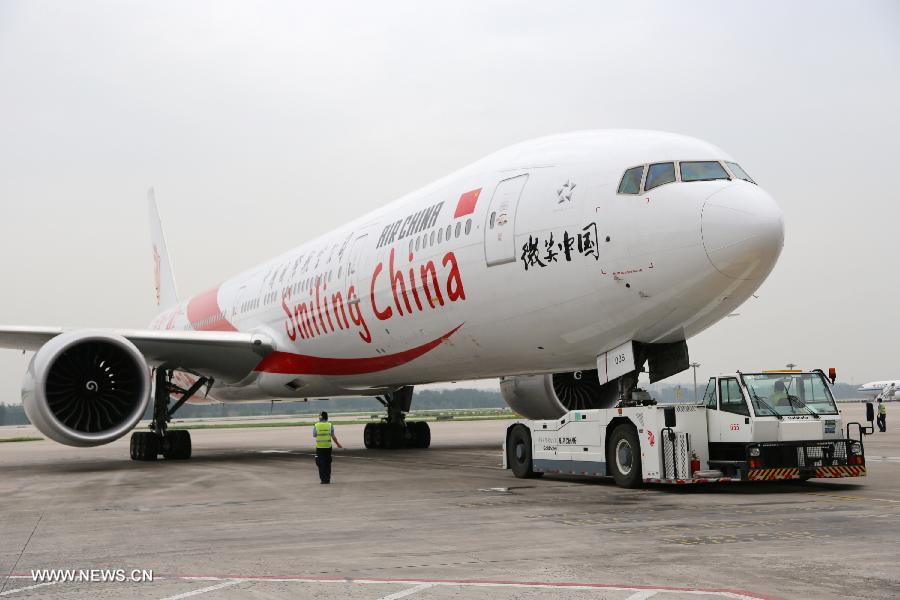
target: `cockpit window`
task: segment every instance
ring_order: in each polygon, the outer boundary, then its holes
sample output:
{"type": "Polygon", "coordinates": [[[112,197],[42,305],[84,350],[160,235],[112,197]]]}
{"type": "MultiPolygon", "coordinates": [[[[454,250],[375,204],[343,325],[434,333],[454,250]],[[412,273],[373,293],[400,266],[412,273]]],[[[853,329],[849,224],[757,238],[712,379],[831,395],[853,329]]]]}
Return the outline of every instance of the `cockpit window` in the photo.
{"type": "Polygon", "coordinates": [[[624,174],[618,189],[618,193],[623,194],[638,194],[640,191],[640,186],[644,168],[643,166],[639,166],[627,170],[624,174]]]}
{"type": "Polygon", "coordinates": [[[727,165],[735,177],[755,184],[755,181],[736,163],[730,162],[726,162],[727,165]]]}
{"type": "Polygon", "coordinates": [[[661,185],[675,181],[675,171],[673,162],[651,164],[649,167],[645,184],[645,192],[661,185]]]}
{"type": "Polygon", "coordinates": [[[682,182],[704,181],[724,179],[730,179],[728,174],[719,162],[715,161],[680,161],[681,177],[682,182]]]}

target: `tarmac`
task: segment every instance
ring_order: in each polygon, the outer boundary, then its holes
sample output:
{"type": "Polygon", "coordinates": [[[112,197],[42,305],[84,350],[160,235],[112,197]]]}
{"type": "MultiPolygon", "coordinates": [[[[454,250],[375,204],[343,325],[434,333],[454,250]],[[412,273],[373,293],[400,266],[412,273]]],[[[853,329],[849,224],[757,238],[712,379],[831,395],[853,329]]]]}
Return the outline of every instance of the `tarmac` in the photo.
{"type": "MultiPolygon", "coordinates": [[[[899,402],[888,404],[888,433],[865,437],[868,476],[857,479],[621,489],[610,481],[558,476],[520,481],[501,468],[500,447],[508,421],[432,422],[432,446],[429,450],[369,451],[362,446],[362,425],[339,425],[335,431],[347,449],[335,451],[333,485],[319,485],[312,457],[312,434],[306,427],[194,430],[194,457],[188,461],[140,463],[128,459],[128,437],[99,448],[77,449],[46,441],[0,443],[0,598],[266,598],[319,598],[440,600],[452,598],[535,599],[835,598],[897,598],[900,594],[900,464],[899,402]],[[34,569],[121,569],[128,579],[132,570],[153,570],[153,581],[98,582],[103,573],[83,573],[94,581],[58,583],[35,581],[34,569]]],[[[863,404],[842,405],[847,420],[862,420],[863,404]]],[[[0,428],[0,439],[34,434],[30,428],[0,428]]]]}

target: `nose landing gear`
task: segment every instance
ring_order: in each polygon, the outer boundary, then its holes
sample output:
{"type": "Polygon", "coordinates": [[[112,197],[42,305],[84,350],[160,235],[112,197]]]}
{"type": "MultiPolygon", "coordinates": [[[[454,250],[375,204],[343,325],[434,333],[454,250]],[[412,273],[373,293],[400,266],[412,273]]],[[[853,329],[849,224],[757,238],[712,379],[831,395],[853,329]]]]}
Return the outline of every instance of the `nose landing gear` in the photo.
{"type": "Polygon", "coordinates": [[[429,448],[431,439],[430,428],[427,422],[421,421],[407,421],[404,414],[410,411],[413,387],[406,386],[394,392],[377,397],[378,401],[387,409],[387,417],[379,423],[367,423],[364,430],[364,442],[366,449],[429,448]]]}

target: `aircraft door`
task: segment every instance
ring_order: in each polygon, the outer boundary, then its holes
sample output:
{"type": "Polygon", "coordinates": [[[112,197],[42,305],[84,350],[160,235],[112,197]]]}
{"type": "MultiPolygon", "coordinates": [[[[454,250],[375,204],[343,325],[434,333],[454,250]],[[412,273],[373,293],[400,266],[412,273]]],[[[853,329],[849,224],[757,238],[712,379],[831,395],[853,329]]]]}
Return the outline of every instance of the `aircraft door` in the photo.
{"type": "Polygon", "coordinates": [[[524,187],[528,179],[528,175],[524,174],[500,182],[494,191],[486,217],[485,232],[485,257],[487,266],[493,266],[515,261],[515,219],[517,206],[524,187]]]}

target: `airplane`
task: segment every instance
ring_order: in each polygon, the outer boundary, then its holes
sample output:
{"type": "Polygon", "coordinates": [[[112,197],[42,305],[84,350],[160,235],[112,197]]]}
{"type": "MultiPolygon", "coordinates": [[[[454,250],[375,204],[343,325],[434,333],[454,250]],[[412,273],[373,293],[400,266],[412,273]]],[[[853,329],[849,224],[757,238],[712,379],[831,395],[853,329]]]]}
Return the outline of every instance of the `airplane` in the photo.
{"type": "Polygon", "coordinates": [[[167,423],[186,401],[244,402],[374,395],[385,408],[383,421],[366,425],[363,435],[366,448],[428,447],[431,439],[428,423],[405,420],[416,384],[499,377],[501,393],[512,409],[528,418],[556,418],[571,409],[608,407],[629,398],[646,363],[651,383],[689,368],[687,340],[727,316],[755,292],[774,267],[784,243],[783,216],[775,201],[723,149],[689,136],[645,130],[596,130],[549,136],[511,146],[190,298],[179,297],[153,189],[149,194],[156,299],[161,313],[143,330],[0,326],[0,348],[34,351],[23,385],[22,398],[28,419],[48,438],[74,447],[107,444],[132,431],[151,405],[154,409],[150,430],[131,434],[132,460],[185,459],[192,455],[189,432],[167,429],[167,423]]]}
{"type": "Polygon", "coordinates": [[[875,381],[862,384],[856,391],[859,392],[872,395],[874,397],[881,395],[884,388],[889,385],[896,384],[897,388],[892,398],[886,398],[886,400],[892,400],[897,398],[897,393],[900,392],[900,378],[892,380],[875,381]]]}

